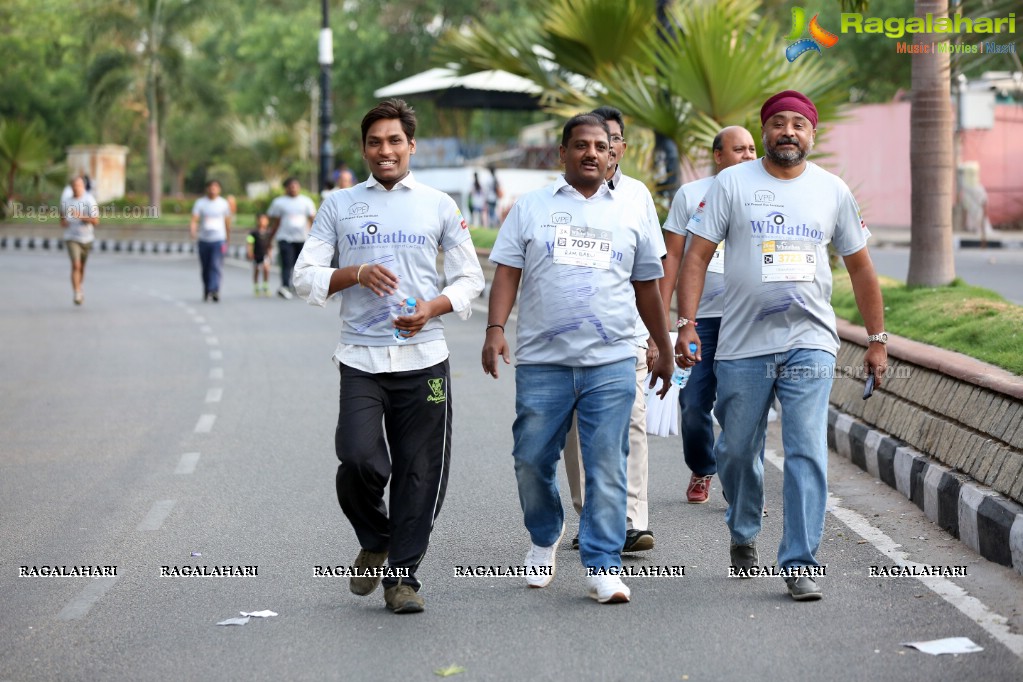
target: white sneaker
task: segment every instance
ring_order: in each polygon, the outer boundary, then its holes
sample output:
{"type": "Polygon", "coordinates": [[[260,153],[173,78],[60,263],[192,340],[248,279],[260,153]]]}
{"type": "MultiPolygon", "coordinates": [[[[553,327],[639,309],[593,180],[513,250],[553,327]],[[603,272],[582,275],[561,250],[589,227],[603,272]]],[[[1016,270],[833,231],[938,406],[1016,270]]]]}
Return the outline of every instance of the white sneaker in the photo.
{"type": "Polygon", "coordinates": [[[587,577],[590,598],[594,599],[600,603],[626,603],[630,601],[631,590],[617,575],[595,575],[587,577]]]}
{"type": "MultiPolygon", "coordinates": [[[[542,588],[552,583],[556,570],[556,551],[565,531],[564,523],[560,533],[554,544],[548,547],[542,547],[531,543],[530,549],[526,556],[524,564],[528,569],[537,569],[549,567],[549,571],[539,571],[535,574],[527,575],[526,580],[529,587],[536,588],[542,588]]],[[[527,570],[528,574],[534,571],[527,570]]]]}
{"type": "Polygon", "coordinates": [[[291,300],[293,297],[292,293],[286,287],[280,287],[277,292],[278,296],[287,300],[291,300]]]}

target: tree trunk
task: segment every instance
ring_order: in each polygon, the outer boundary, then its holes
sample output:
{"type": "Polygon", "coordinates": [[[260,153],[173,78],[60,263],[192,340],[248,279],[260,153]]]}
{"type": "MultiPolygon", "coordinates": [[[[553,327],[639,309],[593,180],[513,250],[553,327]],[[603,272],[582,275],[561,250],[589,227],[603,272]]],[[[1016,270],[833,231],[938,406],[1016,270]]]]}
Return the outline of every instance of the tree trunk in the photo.
{"type": "MultiPolygon", "coordinates": [[[[907,284],[918,286],[941,286],[950,283],[955,276],[952,224],[954,185],[953,151],[954,147],[950,83],[950,58],[948,53],[912,54],[912,97],[910,138],[911,172],[911,249],[907,284]]],[[[916,17],[923,17],[928,13],[940,18],[948,15],[948,0],[916,0],[916,17]]],[[[915,42],[927,44],[948,40],[947,34],[918,35],[915,42]]]]}
{"type": "Polygon", "coordinates": [[[148,143],[147,144],[150,205],[159,210],[161,205],[162,195],[162,165],[156,106],[154,101],[150,108],[147,124],[148,143]]]}

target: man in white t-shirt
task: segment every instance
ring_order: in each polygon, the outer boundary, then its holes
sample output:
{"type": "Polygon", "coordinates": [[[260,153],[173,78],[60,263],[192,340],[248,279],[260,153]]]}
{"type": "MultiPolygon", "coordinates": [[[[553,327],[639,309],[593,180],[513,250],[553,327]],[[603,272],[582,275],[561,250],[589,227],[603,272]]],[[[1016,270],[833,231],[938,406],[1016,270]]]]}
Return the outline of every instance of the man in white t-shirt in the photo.
{"type": "Polygon", "coordinates": [[[368,112],[362,121],[363,156],[372,175],[366,182],[330,194],[322,205],[295,269],[296,291],[311,304],[323,306],[331,295],[340,300],[341,334],[333,356],[340,373],[339,413],[335,437],[335,453],[340,462],[335,481],[340,507],[352,525],[362,548],[352,566],[370,574],[350,578],[350,591],[367,596],[383,581],[386,607],[396,613],[416,613],[425,608],[416,572],[427,551],[431,532],[445,495],[451,454],[452,409],[449,358],[440,316],[452,312],[468,320],[472,303],[486,284],[465,220],[450,196],[417,182],[409,170],[410,156],[415,152],[415,112],[402,100],[387,100],[368,112]],[[436,268],[437,255],[444,250],[444,288],[436,268]],[[410,315],[400,309],[412,297],[416,310],[410,315]],[[337,249],[340,268],[328,265],[337,249]],[[389,484],[390,498],[385,505],[384,490],[389,484]]]}
{"type": "Polygon", "coordinates": [[[289,177],[284,182],[285,195],[276,197],[271,203],[267,213],[271,220],[269,243],[277,242],[281,266],[281,286],[278,291],[278,295],[286,299],[292,298],[293,290],[292,281],[292,273],[299,254],[305,243],[308,232],[312,225],[316,212],[315,206],[310,198],[300,193],[301,187],[297,179],[289,177]]]}
{"type": "Polygon", "coordinates": [[[94,241],[94,228],[99,222],[98,204],[92,196],[86,192],[85,183],[83,176],[77,176],[70,182],[71,194],[61,199],[61,224],[65,229],[63,239],[71,261],[71,282],[73,290],[73,300],[75,305],[81,305],[84,301],[83,285],[86,262],[94,241]]]}
{"type": "MultiPolygon", "coordinates": [[[[697,332],[700,338],[702,361],[694,367],[685,388],[679,394],[684,461],[692,473],[687,489],[687,501],[696,505],[708,501],[711,480],[717,469],[713,456],[714,426],[711,414],[715,399],[717,386],[713,363],[723,308],[725,251],[723,241],[718,247],[708,268],[699,307],[697,332]]],[[[665,259],[665,276],[661,285],[661,294],[665,304],[665,318],[670,319],[670,304],[677,285],[679,268],[686,245],[686,225],[714,180],[714,175],[681,186],[673,199],[670,211],[664,226],[667,255],[665,259]]],[[[742,126],[731,126],[723,129],[715,136],[712,145],[715,174],[738,163],[756,160],[756,147],[752,135],[742,126]]]]}
{"type": "Polygon", "coordinates": [[[805,159],[813,146],[817,120],[817,109],[803,93],[787,90],[770,97],[760,110],[765,158],[721,171],[687,225],[692,241],[682,263],[679,335],[676,346],[680,366],[700,360],[700,351],[691,354],[687,346],[700,340],[694,325],[706,274],[718,242],[726,242],[724,308],[715,362],[718,389],[715,414],[722,427],[714,453],[723,490],[730,503],[725,518],[731,534],[730,575],[751,578],[751,569],[762,566],[755,541],[762,525],[763,465],[759,455],[765,441],[768,412],[775,396],[780,403],[784,450],[783,531],[777,557],[790,595],[798,601],[821,599],[822,593],[813,576],[821,574],[817,556],[824,527],[827,492],[827,411],[839,341],[831,299],[832,279],[827,250],[830,242],[844,259],[868,336],[864,367],[879,385],[887,364],[882,295],[866,245],[869,233],[850,190],[841,179],[805,159]]]}
{"type": "MultiPolygon", "coordinates": [[[[648,494],[648,445],[646,427],[646,403],[645,388],[649,369],[658,355],[656,345],[650,342],[647,330],[637,313],[635,342],[636,356],[636,395],[631,415],[629,433],[629,455],[627,463],[628,495],[626,540],[622,552],[636,552],[654,548],[654,536],[649,527],[648,494]]],[[[660,256],[665,254],[664,240],[652,197],[645,183],[623,174],[620,166],[627,148],[623,115],[621,111],[608,105],[590,112],[606,120],[609,130],[612,159],[605,178],[613,193],[632,204],[632,210],[644,219],[644,223],[660,256]]],[[[573,505],[577,513],[581,513],[584,496],[584,476],[577,428],[575,420],[567,436],[564,454],[566,473],[573,505]]],[[[578,535],[573,540],[573,548],[578,548],[578,535]]]]}
{"type": "Polygon", "coordinates": [[[636,309],[661,350],[651,374],[664,382],[660,395],[666,393],[672,372],[671,348],[656,282],[663,274],[659,248],[633,202],[611,191],[604,180],[610,161],[610,127],[601,117],[582,113],[564,125],[560,154],[566,172],[555,183],[519,198],[502,225],[490,257],[497,267],[492,285],[486,338],[482,353],[483,370],[497,379],[499,355],[508,365],[511,352],[503,330],[517,297],[516,407],[513,454],[520,501],[531,544],[525,560],[528,586],[541,588],[553,580],[558,546],[566,525],[556,478],[557,463],[573,418],[577,417],[585,475],[585,493],[579,527],[579,557],[588,571],[589,596],[602,603],[628,602],[631,590],[621,581],[621,553],[626,537],[627,473],[630,416],[636,396],[636,309]]]}
{"type": "Polygon", "coordinates": [[[197,248],[201,266],[201,273],[204,289],[204,301],[212,300],[218,303],[223,261],[229,239],[232,217],[232,211],[229,203],[221,194],[221,184],[216,180],[209,180],[206,185],[206,194],[198,199],[193,206],[190,232],[192,239],[198,239],[197,248]]]}

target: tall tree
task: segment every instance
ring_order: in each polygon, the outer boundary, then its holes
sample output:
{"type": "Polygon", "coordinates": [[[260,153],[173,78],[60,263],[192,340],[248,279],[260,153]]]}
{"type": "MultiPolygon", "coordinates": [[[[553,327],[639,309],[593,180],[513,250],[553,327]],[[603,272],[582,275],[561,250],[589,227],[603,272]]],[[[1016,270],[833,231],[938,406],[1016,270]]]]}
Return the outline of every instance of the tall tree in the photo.
{"type": "MultiPolygon", "coordinates": [[[[910,118],[911,200],[911,248],[907,285],[937,286],[949,284],[955,278],[952,226],[952,213],[955,185],[953,122],[950,87],[951,81],[949,53],[912,54],[912,102],[910,118]]],[[[923,17],[928,13],[936,17],[948,16],[948,0],[916,0],[916,16],[923,17]]],[[[944,34],[917,34],[916,42],[928,44],[948,39],[944,34]]]]}
{"type": "Polygon", "coordinates": [[[217,4],[214,0],[105,0],[93,4],[89,13],[90,27],[94,34],[104,36],[101,49],[90,64],[88,83],[98,110],[103,111],[124,98],[129,98],[146,120],[150,204],[159,208],[162,198],[163,173],[162,150],[162,116],[172,87],[180,83],[183,62],[190,46],[186,33],[199,19],[214,12],[217,4]]]}

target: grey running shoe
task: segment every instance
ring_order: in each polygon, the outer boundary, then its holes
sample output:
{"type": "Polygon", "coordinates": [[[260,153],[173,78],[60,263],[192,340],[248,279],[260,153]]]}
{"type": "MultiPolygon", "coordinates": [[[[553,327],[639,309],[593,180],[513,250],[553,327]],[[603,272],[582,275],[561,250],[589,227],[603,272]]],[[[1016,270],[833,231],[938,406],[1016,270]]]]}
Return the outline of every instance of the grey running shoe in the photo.
{"type": "Polygon", "coordinates": [[[759,558],[757,549],[755,543],[743,545],[732,543],[730,547],[730,554],[731,566],[742,573],[741,577],[750,577],[749,572],[752,567],[759,565],[759,558]]]}
{"type": "Polygon", "coordinates": [[[787,577],[785,580],[790,596],[797,601],[805,601],[818,600],[822,598],[822,591],[813,578],[806,576],[800,576],[798,577],[787,577]]]}
{"type": "MultiPolygon", "coordinates": [[[[367,569],[377,569],[383,565],[388,556],[388,552],[373,552],[361,549],[352,567],[361,573],[367,569]]],[[[363,596],[371,594],[381,582],[382,576],[378,575],[372,575],[366,576],[361,575],[350,577],[350,591],[357,595],[363,596]]]]}
{"type": "Polygon", "coordinates": [[[388,609],[397,614],[410,613],[418,613],[424,610],[424,599],[408,584],[401,583],[401,584],[386,588],[384,593],[386,605],[388,609]]]}

